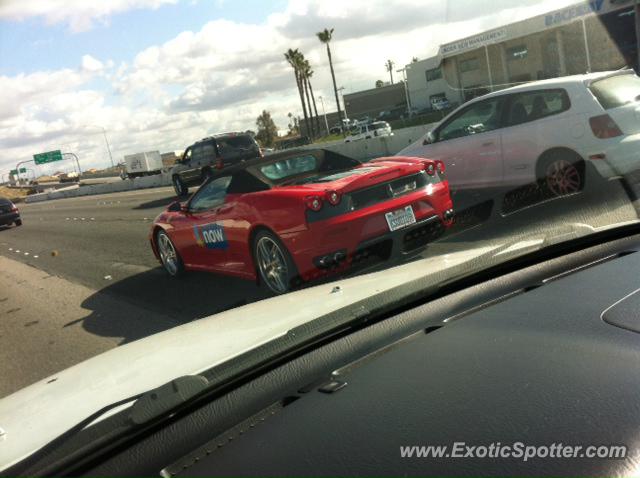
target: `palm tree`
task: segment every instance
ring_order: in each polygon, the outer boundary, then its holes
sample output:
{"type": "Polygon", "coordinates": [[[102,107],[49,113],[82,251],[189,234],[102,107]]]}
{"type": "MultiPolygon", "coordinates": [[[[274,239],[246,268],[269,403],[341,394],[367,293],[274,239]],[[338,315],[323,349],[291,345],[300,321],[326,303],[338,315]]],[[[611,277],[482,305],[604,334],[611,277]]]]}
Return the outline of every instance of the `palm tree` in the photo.
{"type": "MultiPolygon", "coordinates": [[[[311,82],[311,78],[315,72],[311,68],[309,61],[305,59],[304,66],[304,73],[310,93],[311,98],[312,100],[315,117],[315,128],[319,137],[321,132],[320,123],[318,112],[311,82]]],[[[311,104],[310,107],[311,110],[311,104]]]]}
{"type": "Polygon", "coordinates": [[[333,28],[329,30],[325,28],[323,31],[317,33],[317,36],[321,43],[325,44],[326,46],[330,67],[333,84],[336,103],[337,107],[338,117],[341,121],[342,116],[340,104],[338,96],[338,92],[332,60],[331,52],[330,47],[330,43],[334,29],[333,28]]]}
{"type": "Polygon", "coordinates": [[[294,70],[295,77],[300,99],[302,105],[305,124],[308,124],[308,117],[304,97],[302,86],[302,82],[299,67],[299,61],[300,53],[297,48],[296,50],[289,49],[284,55],[286,60],[294,70]]]}
{"type": "Polygon", "coordinates": [[[311,132],[311,136],[313,139],[316,135],[315,128],[313,122],[313,115],[312,111],[310,98],[309,93],[309,82],[307,74],[309,67],[309,63],[301,52],[297,58],[297,62],[299,73],[302,83],[304,94],[306,98],[307,106],[309,114],[309,119],[308,126],[311,132]]]}

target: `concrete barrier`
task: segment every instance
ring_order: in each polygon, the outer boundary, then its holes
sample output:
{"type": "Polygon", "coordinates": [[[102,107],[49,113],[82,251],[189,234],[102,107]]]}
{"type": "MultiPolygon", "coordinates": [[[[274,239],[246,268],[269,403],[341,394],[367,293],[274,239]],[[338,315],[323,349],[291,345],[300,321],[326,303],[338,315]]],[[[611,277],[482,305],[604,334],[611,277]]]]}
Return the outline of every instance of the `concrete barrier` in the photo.
{"type": "Polygon", "coordinates": [[[437,123],[432,123],[415,127],[405,128],[394,131],[394,135],[389,137],[375,137],[347,143],[343,140],[333,142],[308,145],[303,148],[307,149],[323,148],[360,160],[369,160],[377,157],[390,156],[394,155],[406,147],[424,137],[437,123]]]}
{"type": "MultiPolygon", "coordinates": [[[[394,155],[407,146],[422,138],[426,133],[434,127],[435,123],[406,128],[394,131],[394,135],[389,137],[378,137],[346,143],[342,140],[329,143],[307,145],[302,149],[311,149],[322,148],[331,150],[359,160],[365,161],[373,158],[394,155]]],[[[30,203],[56,199],[129,191],[131,190],[170,186],[171,182],[170,172],[164,172],[160,174],[106,183],[71,187],[73,188],[31,195],[26,197],[25,202],[30,203]]]]}
{"type": "Polygon", "coordinates": [[[165,172],[161,174],[136,178],[131,180],[121,180],[117,182],[113,182],[80,186],[76,185],[72,188],[27,196],[24,202],[31,203],[49,200],[92,195],[104,194],[134,190],[167,186],[171,185],[171,178],[169,172],[165,172]]]}

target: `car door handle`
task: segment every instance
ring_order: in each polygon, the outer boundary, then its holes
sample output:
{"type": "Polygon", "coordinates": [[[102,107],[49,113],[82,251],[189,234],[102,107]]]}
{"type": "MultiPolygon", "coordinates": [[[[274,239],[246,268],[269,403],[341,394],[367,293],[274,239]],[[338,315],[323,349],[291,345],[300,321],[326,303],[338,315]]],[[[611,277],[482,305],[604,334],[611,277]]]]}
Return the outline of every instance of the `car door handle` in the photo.
{"type": "Polygon", "coordinates": [[[221,213],[226,213],[232,210],[233,208],[233,206],[223,206],[219,208],[218,208],[216,212],[220,214],[221,213]]]}
{"type": "Polygon", "coordinates": [[[494,145],[494,142],[493,141],[489,141],[481,144],[483,145],[481,146],[486,147],[494,145]]]}

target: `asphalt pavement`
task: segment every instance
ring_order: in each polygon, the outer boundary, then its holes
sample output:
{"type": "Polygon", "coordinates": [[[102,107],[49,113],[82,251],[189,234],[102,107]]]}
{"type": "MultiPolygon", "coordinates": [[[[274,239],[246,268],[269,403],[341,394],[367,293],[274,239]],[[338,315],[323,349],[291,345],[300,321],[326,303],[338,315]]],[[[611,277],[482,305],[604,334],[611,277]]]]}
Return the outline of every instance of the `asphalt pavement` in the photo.
{"type": "MultiPolygon", "coordinates": [[[[107,349],[201,317],[267,298],[266,293],[253,282],[208,273],[189,273],[178,279],[171,278],[162,270],[150,249],[148,235],[153,218],[176,199],[170,187],[19,205],[24,226],[0,229],[0,270],[0,392],[1,396],[107,349]]],[[[638,220],[638,214],[625,188],[618,182],[588,179],[586,191],[567,198],[548,199],[528,190],[507,191],[500,189],[456,193],[454,204],[459,214],[457,226],[425,250],[421,257],[425,258],[475,246],[521,243],[514,251],[524,250],[532,244],[531,238],[549,231],[553,222],[557,239],[588,233],[590,229],[620,222],[638,220]]]]}

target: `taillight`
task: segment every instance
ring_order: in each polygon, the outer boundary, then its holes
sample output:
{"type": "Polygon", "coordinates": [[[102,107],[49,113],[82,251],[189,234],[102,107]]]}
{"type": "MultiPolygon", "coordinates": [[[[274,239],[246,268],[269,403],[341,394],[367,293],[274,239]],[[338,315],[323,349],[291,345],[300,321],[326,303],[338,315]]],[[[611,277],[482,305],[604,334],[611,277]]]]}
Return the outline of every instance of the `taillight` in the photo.
{"type": "Polygon", "coordinates": [[[18,212],[18,209],[16,205],[12,203],[10,203],[11,211],[14,212],[18,212]]]}
{"type": "Polygon", "coordinates": [[[608,114],[605,114],[589,118],[589,123],[594,135],[598,138],[603,139],[611,138],[623,135],[623,133],[615,122],[608,114]]]}
{"type": "Polygon", "coordinates": [[[428,175],[433,175],[435,174],[435,166],[433,162],[431,162],[426,165],[425,169],[428,175]]]}
{"type": "Polygon", "coordinates": [[[222,158],[218,158],[215,165],[216,169],[223,169],[224,165],[223,159],[222,158]]]}
{"type": "Polygon", "coordinates": [[[334,206],[338,205],[340,203],[341,197],[339,193],[335,191],[327,191],[326,194],[327,199],[330,204],[334,206]]]}
{"type": "Polygon", "coordinates": [[[307,208],[311,210],[316,212],[321,210],[323,205],[322,199],[318,196],[310,196],[305,199],[305,201],[307,208]]]}
{"type": "Polygon", "coordinates": [[[436,160],[436,169],[439,175],[442,176],[445,174],[445,170],[446,170],[444,162],[439,160],[436,160]]]}
{"type": "Polygon", "coordinates": [[[263,148],[259,148],[259,157],[262,159],[264,159],[265,155],[264,157],[264,153],[262,149],[263,148]]]}

